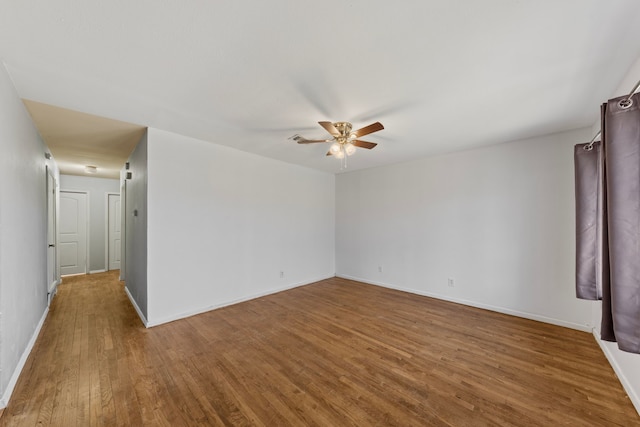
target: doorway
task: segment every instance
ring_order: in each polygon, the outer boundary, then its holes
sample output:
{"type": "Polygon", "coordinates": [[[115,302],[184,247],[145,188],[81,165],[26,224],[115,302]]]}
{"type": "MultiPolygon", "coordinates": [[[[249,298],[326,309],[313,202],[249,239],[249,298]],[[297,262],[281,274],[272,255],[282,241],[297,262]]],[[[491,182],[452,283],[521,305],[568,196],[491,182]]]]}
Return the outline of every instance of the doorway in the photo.
{"type": "Polygon", "coordinates": [[[87,231],[88,215],[88,196],[87,192],[60,191],[59,243],[60,267],[61,275],[87,274],[88,244],[88,235],[87,231]]]}

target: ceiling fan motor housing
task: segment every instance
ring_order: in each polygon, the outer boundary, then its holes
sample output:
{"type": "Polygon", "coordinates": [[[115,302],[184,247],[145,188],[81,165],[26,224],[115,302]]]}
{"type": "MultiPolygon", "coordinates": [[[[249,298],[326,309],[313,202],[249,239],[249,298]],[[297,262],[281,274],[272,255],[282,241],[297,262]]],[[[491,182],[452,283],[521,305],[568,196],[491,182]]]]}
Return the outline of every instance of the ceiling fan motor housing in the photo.
{"type": "Polygon", "coordinates": [[[348,137],[352,129],[352,124],[348,122],[337,122],[332,124],[334,125],[334,126],[339,132],[343,137],[348,137]]]}
{"type": "Polygon", "coordinates": [[[346,144],[351,136],[352,124],[348,122],[335,122],[333,124],[340,134],[340,136],[336,136],[335,139],[339,144],[346,144]]]}

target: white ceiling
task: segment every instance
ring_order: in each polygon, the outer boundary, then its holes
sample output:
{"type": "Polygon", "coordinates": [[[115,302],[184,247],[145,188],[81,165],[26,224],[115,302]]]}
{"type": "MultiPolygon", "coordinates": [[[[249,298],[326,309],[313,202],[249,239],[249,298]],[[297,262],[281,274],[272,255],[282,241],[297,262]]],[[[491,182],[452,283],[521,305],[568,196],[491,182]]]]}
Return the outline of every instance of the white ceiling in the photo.
{"type": "Polygon", "coordinates": [[[511,0],[299,1],[114,0],[110,1],[84,0],[21,1],[0,0],[0,54],[22,98],[120,121],[162,129],[329,172],[339,172],[339,161],[326,156],[326,144],[298,145],[287,139],[296,132],[313,139],[327,136],[316,121],[351,121],[356,129],[380,120],[386,129],[362,139],[380,143],[374,150],[360,150],[350,159],[348,171],[592,125],[597,120],[600,105],[612,92],[640,54],[640,0],[511,0]]]}

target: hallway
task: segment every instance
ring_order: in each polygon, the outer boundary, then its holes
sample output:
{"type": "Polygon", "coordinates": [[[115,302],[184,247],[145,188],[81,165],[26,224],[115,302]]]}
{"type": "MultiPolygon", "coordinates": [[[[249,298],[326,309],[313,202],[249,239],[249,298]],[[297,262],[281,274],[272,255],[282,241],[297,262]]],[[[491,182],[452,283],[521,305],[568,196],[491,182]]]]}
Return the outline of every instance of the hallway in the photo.
{"type": "Polygon", "coordinates": [[[28,425],[77,426],[98,424],[107,425],[136,425],[136,419],[121,418],[133,413],[126,408],[133,396],[134,382],[132,360],[124,359],[123,355],[133,353],[144,355],[146,330],[140,321],[123,291],[123,283],[118,281],[119,270],[106,273],[65,277],[50,308],[49,314],[27,363],[21,375],[11,400],[0,421],[1,426],[28,425]]]}

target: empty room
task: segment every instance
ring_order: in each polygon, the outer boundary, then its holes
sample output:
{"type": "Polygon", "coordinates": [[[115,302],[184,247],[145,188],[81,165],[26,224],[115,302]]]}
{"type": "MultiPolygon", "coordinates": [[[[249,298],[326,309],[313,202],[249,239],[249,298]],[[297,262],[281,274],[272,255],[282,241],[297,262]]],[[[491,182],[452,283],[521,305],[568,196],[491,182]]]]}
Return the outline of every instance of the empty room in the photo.
{"type": "Polygon", "coordinates": [[[640,73],[640,3],[635,0],[530,0],[284,1],[49,1],[2,2],[0,19],[0,426],[347,426],[640,426],[640,73]]]}

